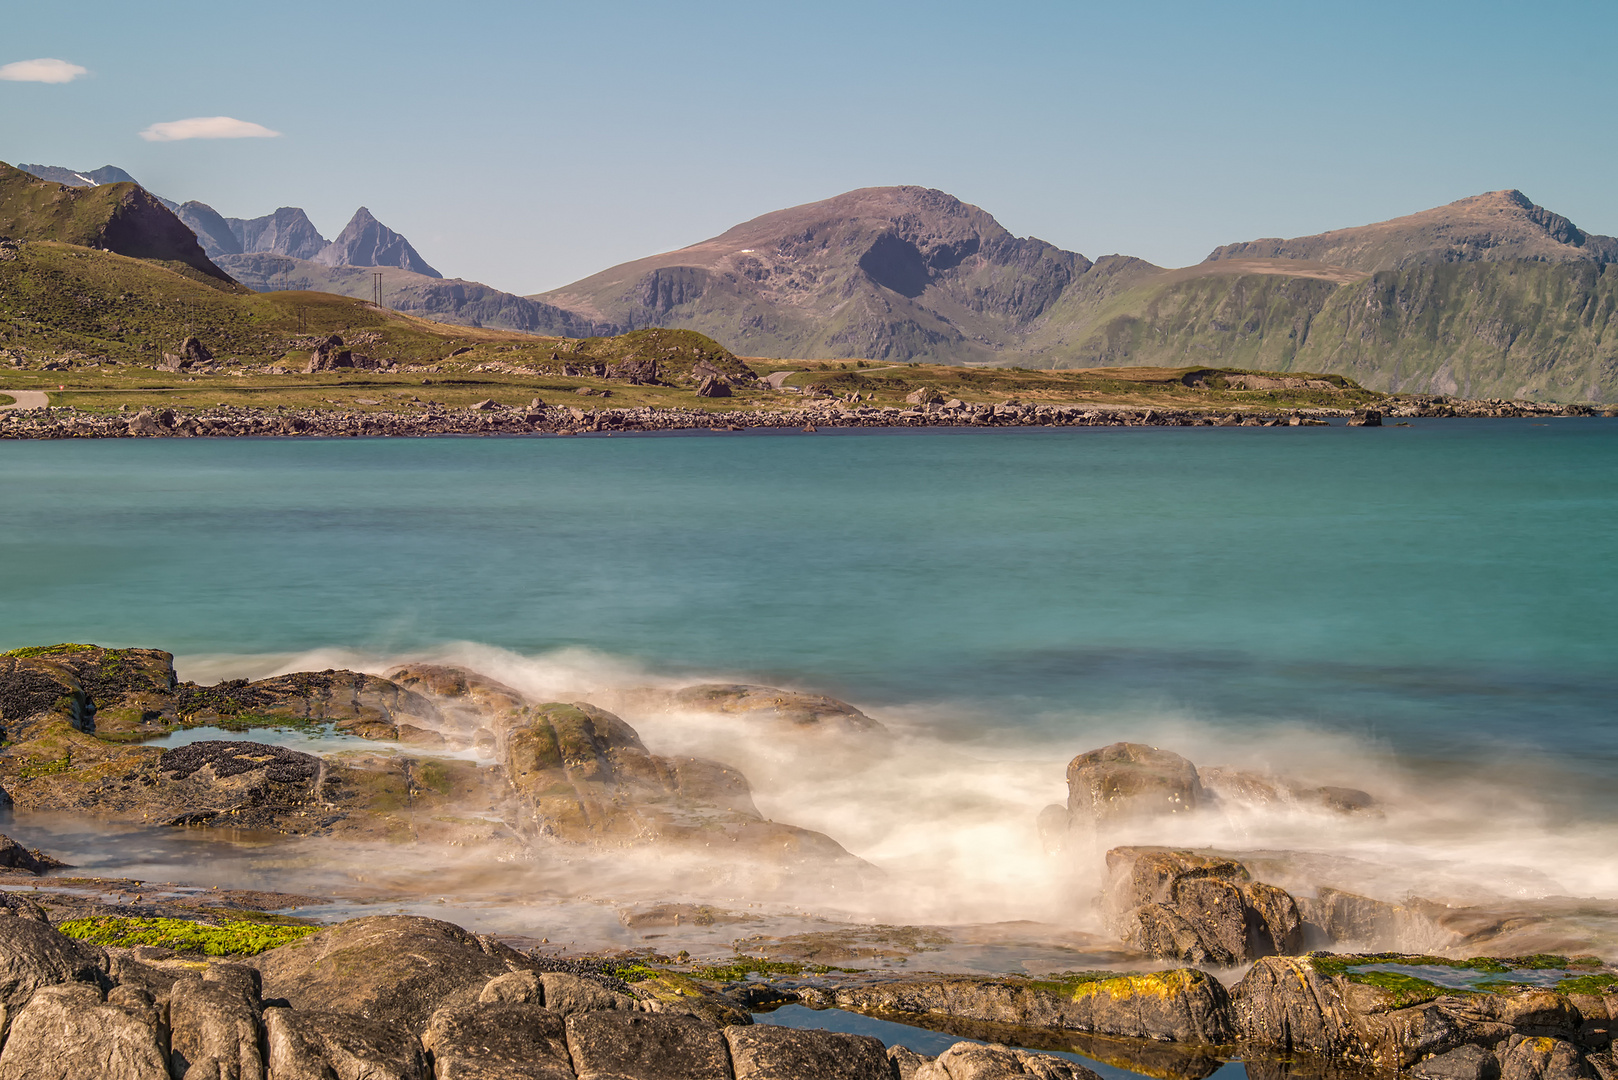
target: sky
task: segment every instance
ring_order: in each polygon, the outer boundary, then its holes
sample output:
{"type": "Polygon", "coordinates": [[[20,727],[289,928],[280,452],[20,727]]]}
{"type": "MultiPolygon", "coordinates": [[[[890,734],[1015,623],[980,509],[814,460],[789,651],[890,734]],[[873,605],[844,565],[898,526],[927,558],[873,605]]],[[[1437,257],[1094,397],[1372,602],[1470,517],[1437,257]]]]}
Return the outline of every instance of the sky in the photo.
{"type": "Polygon", "coordinates": [[[1618,86],[1610,67],[1618,37],[1618,3],[1601,2],[1156,2],[717,2],[606,0],[591,3],[322,0],[37,4],[0,0],[0,160],[87,169],[116,164],[165,198],[204,201],[227,216],[250,217],[297,205],[331,238],[361,204],[408,238],[439,271],[523,294],[554,288],[617,263],[697,242],[759,214],[868,186],[913,184],[942,189],[993,214],[1007,228],[1093,257],[1121,252],[1173,267],[1199,261],[1218,244],[1367,223],[1511,186],[1594,233],[1618,234],[1618,86]]]}

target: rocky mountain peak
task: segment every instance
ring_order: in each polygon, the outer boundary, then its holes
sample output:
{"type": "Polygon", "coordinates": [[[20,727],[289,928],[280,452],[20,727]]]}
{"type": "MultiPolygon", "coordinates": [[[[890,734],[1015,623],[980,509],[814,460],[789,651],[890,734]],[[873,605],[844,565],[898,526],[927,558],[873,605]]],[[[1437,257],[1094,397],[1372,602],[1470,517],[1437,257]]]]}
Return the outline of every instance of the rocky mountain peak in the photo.
{"type": "Polygon", "coordinates": [[[1206,261],[1251,258],[1302,259],[1371,272],[1434,263],[1524,260],[1550,262],[1592,261],[1598,263],[1618,262],[1618,239],[1585,233],[1565,217],[1539,206],[1518,189],[1507,189],[1470,196],[1445,205],[1382,222],[1290,239],[1269,238],[1219,247],[1206,261]]]}
{"type": "Polygon", "coordinates": [[[441,274],[429,265],[403,236],[379,222],[368,209],[362,206],[335,240],[311,258],[315,262],[329,267],[348,266],[392,266],[440,279],[441,274]]]}

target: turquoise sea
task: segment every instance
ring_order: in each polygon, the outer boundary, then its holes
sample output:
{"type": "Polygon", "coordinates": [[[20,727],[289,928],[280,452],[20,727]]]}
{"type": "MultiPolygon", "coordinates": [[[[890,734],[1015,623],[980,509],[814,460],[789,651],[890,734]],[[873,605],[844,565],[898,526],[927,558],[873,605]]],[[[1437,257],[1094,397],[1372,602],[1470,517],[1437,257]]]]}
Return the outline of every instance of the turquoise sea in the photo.
{"type": "Polygon", "coordinates": [[[183,657],[282,654],[332,647],[392,656],[466,640],[528,655],[580,647],[663,672],[712,672],[822,688],[870,707],[943,701],[965,737],[1034,726],[1058,734],[1076,711],[1172,710],[1209,727],[1311,724],[1447,763],[1521,753],[1598,781],[1580,795],[1601,798],[1618,757],[1618,421],[1567,418],[1553,422],[1422,420],[1407,428],[938,430],[767,436],[420,440],[17,442],[0,444],[0,648],[64,640],[162,647],[183,657]]]}

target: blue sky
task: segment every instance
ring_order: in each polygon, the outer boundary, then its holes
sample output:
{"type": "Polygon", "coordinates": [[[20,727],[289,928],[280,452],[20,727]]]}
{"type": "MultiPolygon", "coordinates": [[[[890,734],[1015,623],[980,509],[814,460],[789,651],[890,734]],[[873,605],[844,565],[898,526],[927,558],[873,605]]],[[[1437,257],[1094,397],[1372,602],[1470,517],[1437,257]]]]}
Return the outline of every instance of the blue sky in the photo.
{"type": "Polygon", "coordinates": [[[6,5],[0,63],[55,57],[88,70],[68,83],[0,81],[0,159],[90,168],[115,163],[170,199],[199,199],[234,217],[301,205],[330,237],[361,204],[408,237],[440,271],[523,293],[554,287],[618,262],[698,241],[757,214],[864,186],[909,183],[939,188],[991,211],[1007,228],[1094,256],[1121,251],[1172,266],[1198,261],[1217,244],[1377,221],[1487,190],[1516,187],[1590,231],[1618,234],[1618,82],[1610,73],[1618,32],[1618,4],[1150,2],[593,3],[162,2],[6,5]],[[275,138],[149,140],[140,135],[154,124],[221,115],[280,132],[275,138]]]}

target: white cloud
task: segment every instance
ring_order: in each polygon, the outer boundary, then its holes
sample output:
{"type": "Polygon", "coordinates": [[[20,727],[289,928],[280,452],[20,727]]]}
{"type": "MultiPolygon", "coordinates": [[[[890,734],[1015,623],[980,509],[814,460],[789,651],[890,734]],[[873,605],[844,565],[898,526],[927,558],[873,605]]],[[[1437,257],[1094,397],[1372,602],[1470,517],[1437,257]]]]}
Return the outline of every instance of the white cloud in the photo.
{"type": "Polygon", "coordinates": [[[258,124],[229,117],[214,117],[201,117],[155,123],[140,133],[141,137],[148,141],[173,141],[191,139],[277,138],[281,133],[258,124]]]}
{"type": "Polygon", "coordinates": [[[40,58],[9,63],[0,67],[0,80],[25,82],[66,83],[88,72],[86,68],[63,60],[51,58],[40,58]]]}

